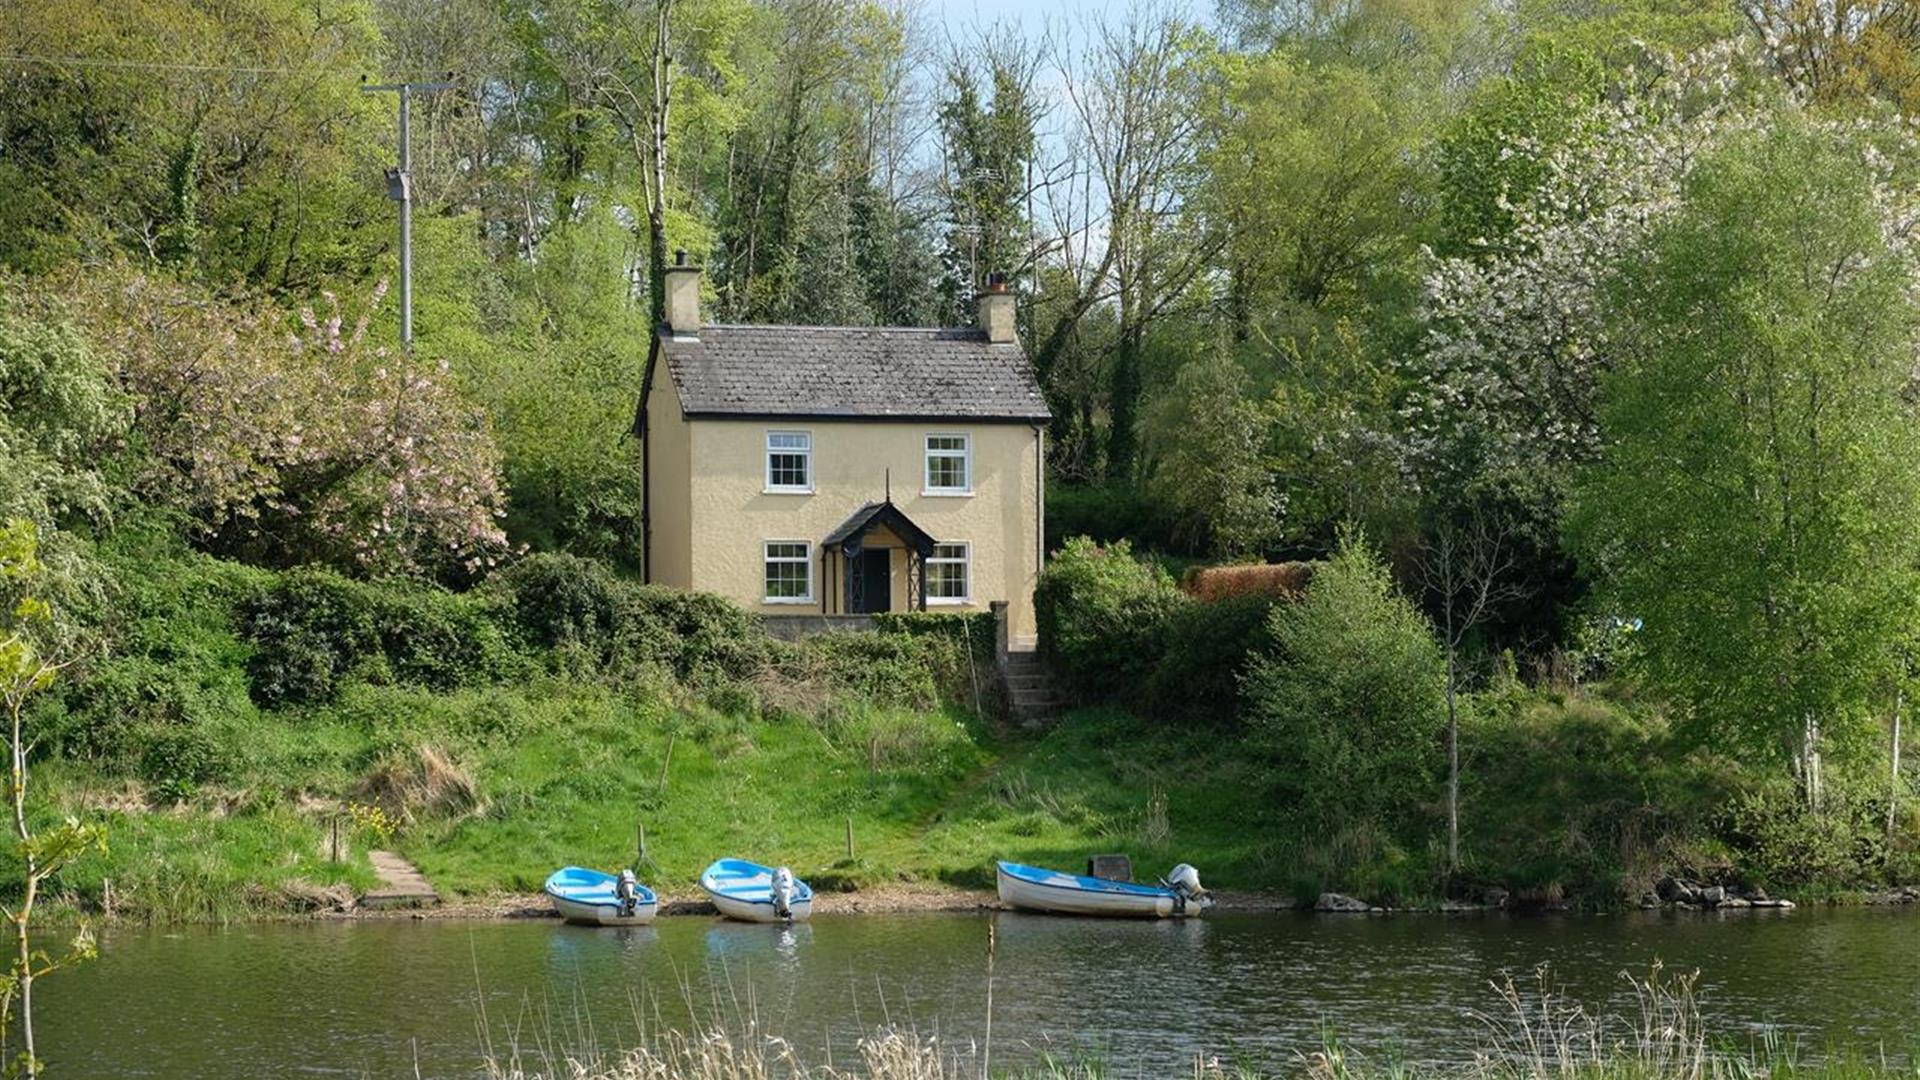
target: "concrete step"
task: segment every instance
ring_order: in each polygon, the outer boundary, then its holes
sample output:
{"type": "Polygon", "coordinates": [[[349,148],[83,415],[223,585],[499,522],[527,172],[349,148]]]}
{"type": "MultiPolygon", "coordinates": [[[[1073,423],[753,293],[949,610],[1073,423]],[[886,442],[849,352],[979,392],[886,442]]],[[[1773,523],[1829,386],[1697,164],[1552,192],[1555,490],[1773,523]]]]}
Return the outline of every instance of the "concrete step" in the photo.
{"type": "Polygon", "coordinates": [[[1009,672],[1005,678],[1009,690],[1016,691],[1024,689],[1044,689],[1051,685],[1051,680],[1043,673],[1017,673],[1009,672]]]}

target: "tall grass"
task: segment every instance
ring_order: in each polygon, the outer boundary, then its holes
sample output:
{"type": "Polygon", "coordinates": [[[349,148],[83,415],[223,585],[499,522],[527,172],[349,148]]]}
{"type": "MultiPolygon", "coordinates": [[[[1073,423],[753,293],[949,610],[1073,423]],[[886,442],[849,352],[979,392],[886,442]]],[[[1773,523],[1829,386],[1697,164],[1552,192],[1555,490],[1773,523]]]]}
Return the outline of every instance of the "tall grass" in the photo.
{"type": "MultiPolygon", "coordinates": [[[[1560,992],[1544,965],[1527,978],[1505,977],[1494,984],[1495,1007],[1475,1014],[1482,1028],[1481,1045],[1469,1060],[1447,1065],[1421,1064],[1358,1052],[1329,1030],[1317,1048],[1276,1069],[1201,1055],[1182,1063],[1119,1061],[1096,1055],[1052,1053],[993,1071],[1002,1080],[1103,1080],[1137,1077],[1195,1080],[1657,1080],[1890,1080],[1920,1077],[1920,1062],[1844,1053],[1808,1057],[1794,1041],[1769,1033],[1742,1044],[1714,1037],[1703,1020],[1696,991],[1698,973],[1672,974],[1656,963],[1644,977],[1623,973],[1636,1005],[1624,1015],[1596,1011],[1560,992]]],[[[685,1031],[656,1026],[633,1045],[612,1054],[510,1050],[501,1057],[488,1052],[487,1080],[987,1080],[988,1048],[971,1041],[950,1042],[909,1030],[882,1028],[857,1042],[854,1060],[835,1062],[830,1054],[806,1055],[750,1018],[742,1023],[706,1023],[685,1031]]]]}

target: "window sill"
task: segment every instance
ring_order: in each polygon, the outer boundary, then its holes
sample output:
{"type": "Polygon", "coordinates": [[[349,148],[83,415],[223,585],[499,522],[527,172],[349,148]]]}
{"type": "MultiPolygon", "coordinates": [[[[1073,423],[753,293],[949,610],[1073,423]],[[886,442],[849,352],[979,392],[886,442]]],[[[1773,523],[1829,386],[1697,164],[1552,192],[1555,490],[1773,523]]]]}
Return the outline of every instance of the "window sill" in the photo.
{"type": "Polygon", "coordinates": [[[971,489],[935,489],[923,488],[920,494],[924,497],[971,497],[976,493],[971,489]]]}
{"type": "Polygon", "coordinates": [[[796,606],[811,605],[815,603],[815,598],[809,597],[778,598],[764,597],[762,601],[763,605],[788,606],[796,606]]]}
{"type": "Polygon", "coordinates": [[[811,495],[815,493],[815,489],[811,488],[785,487],[764,487],[762,493],[768,495],[811,495]]]}
{"type": "Polygon", "coordinates": [[[939,606],[944,607],[961,607],[973,605],[973,601],[970,597],[964,598],[942,598],[930,597],[925,601],[929,607],[939,606]]]}

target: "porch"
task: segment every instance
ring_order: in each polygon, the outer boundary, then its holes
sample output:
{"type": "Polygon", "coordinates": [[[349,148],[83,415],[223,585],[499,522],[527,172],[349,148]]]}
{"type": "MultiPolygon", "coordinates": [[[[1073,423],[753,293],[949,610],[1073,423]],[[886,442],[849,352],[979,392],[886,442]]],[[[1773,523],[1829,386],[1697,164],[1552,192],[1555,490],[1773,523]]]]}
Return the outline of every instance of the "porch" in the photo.
{"type": "Polygon", "coordinates": [[[864,505],[824,539],[820,546],[821,614],[827,616],[856,616],[899,611],[927,610],[926,567],[937,541],[889,500],[864,505]]]}

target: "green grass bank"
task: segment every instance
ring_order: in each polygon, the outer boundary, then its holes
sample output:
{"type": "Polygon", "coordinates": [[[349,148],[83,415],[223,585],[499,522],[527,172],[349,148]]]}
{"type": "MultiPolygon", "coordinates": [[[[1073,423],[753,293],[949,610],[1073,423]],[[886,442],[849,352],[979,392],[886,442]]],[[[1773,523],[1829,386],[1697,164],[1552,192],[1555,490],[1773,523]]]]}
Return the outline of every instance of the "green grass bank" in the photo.
{"type": "MultiPolygon", "coordinates": [[[[219,921],[330,908],[374,883],[365,853],[386,847],[408,856],[450,900],[530,893],[559,865],[627,866],[645,829],[643,876],[670,897],[690,895],[700,867],[725,854],[785,863],[824,890],[877,893],[899,884],[990,890],[996,857],[1072,868],[1094,851],[1126,851],[1142,876],[1192,861],[1212,888],[1311,898],[1332,889],[1398,908],[1504,893],[1520,907],[1636,904],[1665,875],[1751,886],[1798,898],[1855,898],[1903,878],[1914,860],[1911,819],[1887,830],[1872,782],[1836,782],[1827,814],[1797,813],[1790,785],[1688,740],[1625,683],[1545,688],[1502,677],[1466,698],[1462,713],[1462,867],[1445,872],[1435,742],[1405,757],[1419,773],[1339,807],[1321,803],[1303,768],[1245,716],[1249,666],[1272,645],[1271,602],[1193,606],[1164,596],[1091,620],[1106,637],[1060,635],[1088,655],[1127,656],[1111,675],[1124,700],[1084,706],[1036,734],[1000,722],[985,620],[912,616],[889,619],[878,632],[780,642],[724,600],[640,586],[586,560],[535,555],[461,594],[419,584],[355,582],[321,571],[246,568],[131,529],[98,553],[113,583],[85,614],[90,650],[34,705],[36,814],[104,823],[110,847],[65,869],[51,891],[69,909],[138,919],[219,921]]],[[[1350,767],[1362,787],[1378,762],[1350,767]]]]}

